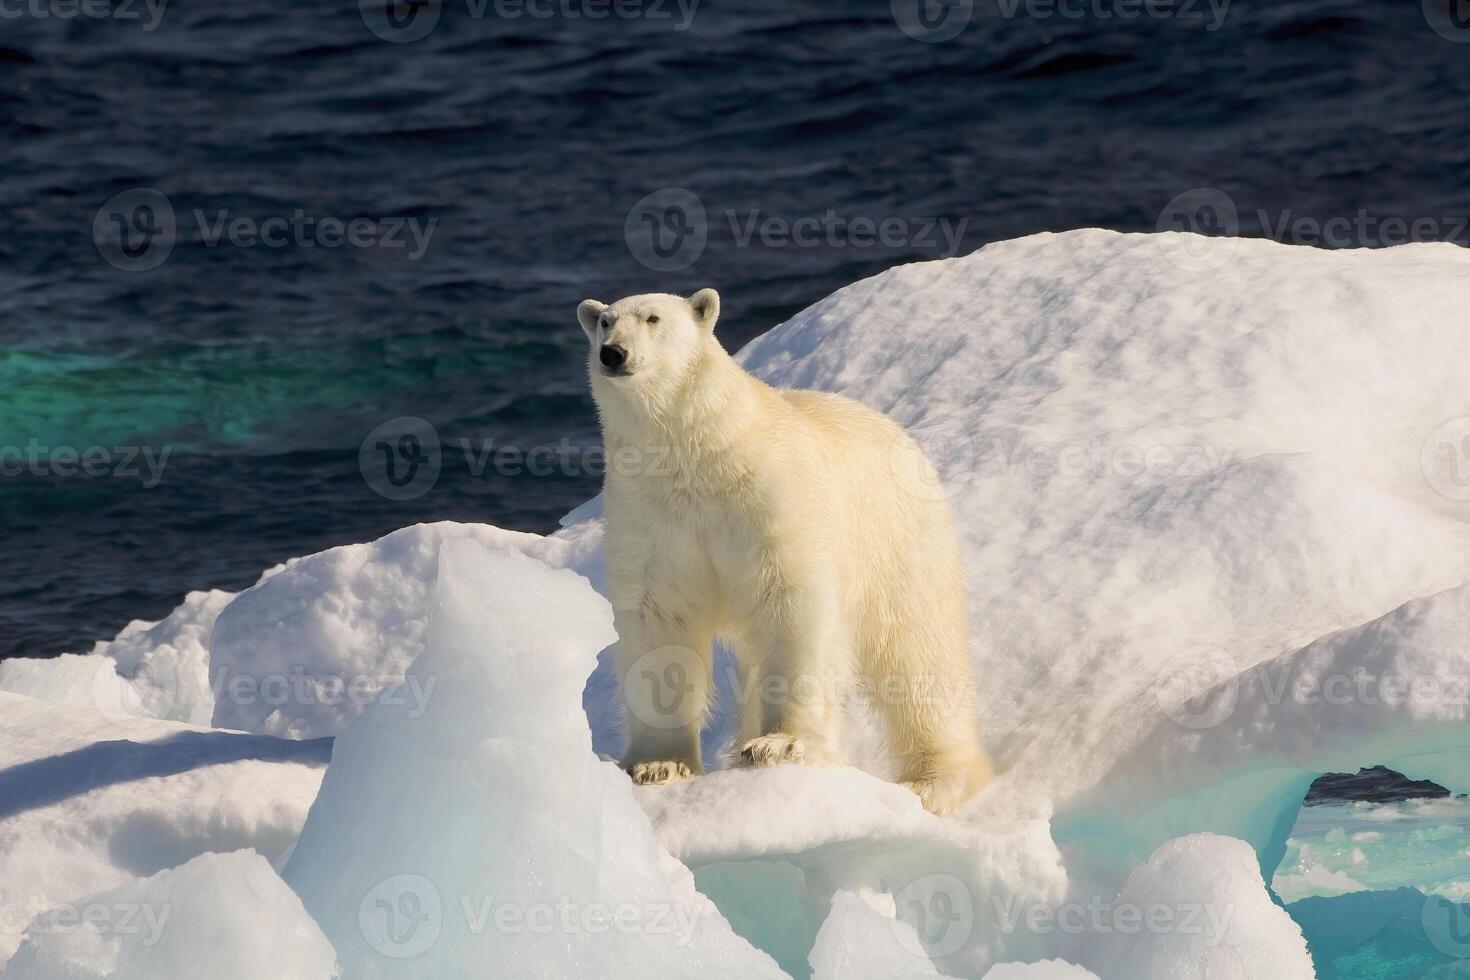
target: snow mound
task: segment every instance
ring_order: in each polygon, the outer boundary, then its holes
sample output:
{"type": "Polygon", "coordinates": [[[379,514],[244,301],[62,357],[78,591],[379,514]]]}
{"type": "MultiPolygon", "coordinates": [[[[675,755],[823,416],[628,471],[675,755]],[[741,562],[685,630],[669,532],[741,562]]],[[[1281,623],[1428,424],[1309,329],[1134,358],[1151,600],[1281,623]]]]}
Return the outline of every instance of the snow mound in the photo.
{"type": "Polygon", "coordinates": [[[170,615],[160,622],[135,621],[124,627],[113,641],[96,643],[90,655],[65,654],[51,659],[20,658],[0,661],[0,690],[58,703],[94,707],[115,714],[209,725],[214,709],[214,698],[210,682],[208,640],[218,613],[234,598],[234,593],[213,590],[191,592],[170,615]]]}
{"type": "Polygon", "coordinates": [[[289,562],[277,573],[237,596],[217,618],[210,643],[211,666],[220,695],[213,714],[213,725],[292,738],[308,738],[339,734],[385,691],[421,702],[431,693],[420,689],[397,690],[409,664],[423,652],[440,548],[448,540],[469,539],[504,554],[525,554],[557,567],[589,562],[586,551],[572,535],[548,538],[486,526],[444,523],[405,528],[370,544],[339,547],[289,562]]]}
{"type": "Polygon", "coordinates": [[[1036,959],[1055,949],[1054,937],[1017,927],[1012,910],[1057,907],[1067,899],[1068,878],[1050,833],[1044,805],[1036,804],[978,824],[938,818],[926,812],[911,792],[851,768],[778,767],[765,770],[726,770],[694,780],[635,791],[663,846],[692,869],[700,890],[713,899],[737,931],[771,954],[793,976],[807,976],[808,955],[841,892],[887,897],[885,911],[900,933],[919,935],[922,954],[941,973],[975,977],[1000,959],[1036,959]]]}
{"type": "MultiPolygon", "coordinates": [[[[1206,829],[1241,838],[1256,847],[1262,869],[1268,873],[1280,863],[1296,811],[1307,786],[1322,772],[1354,771],[1367,762],[1379,762],[1415,778],[1431,779],[1459,792],[1470,791],[1470,642],[1470,585],[1411,601],[1364,625],[1335,633],[1251,669],[1230,673],[1186,702],[1164,701],[1173,716],[1160,721],[1102,774],[1097,788],[1060,808],[1056,821],[1057,838],[1097,853],[1103,840],[1112,859],[1122,863],[1180,834],[1206,829]]],[[[1222,664],[1208,661],[1201,676],[1214,676],[1222,664]]],[[[1341,891],[1356,891],[1345,877],[1341,891]]]]}
{"type": "Polygon", "coordinates": [[[1273,903],[1263,884],[1251,848],[1239,841],[1210,834],[1198,834],[1168,842],[1131,874],[1116,903],[1102,909],[1093,924],[1093,942],[1078,950],[1080,960],[1102,976],[1146,980],[1174,980],[1181,977],[1241,980],[1276,977],[1314,977],[1313,965],[1300,929],[1283,908],[1273,903]]]}
{"type": "Polygon", "coordinates": [[[0,966],[16,948],[27,922],[44,911],[183,863],[205,852],[251,848],[277,861],[293,846],[326,766],[331,747],[321,742],[286,742],[259,736],[204,730],[173,722],[118,716],[0,693],[0,966]]]}
{"type": "Polygon", "coordinates": [[[263,857],[249,850],[233,854],[205,854],[175,869],[54,909],[33,921],[4,973],[6,980],[156,980],[163,978],[208,978],[214,980],[327,980],[334,975],[334,956],[329,944],[291,891],[263,857]]]}
{"type": "Polygon", "coordinates": [[[870,403],[903,423],[937,463],[956,516],[969,577],[981,719],[990,750],[1053,800],[1083,792],[1153,726],[1137,707],[1175,661],[1201,648],[1220,649],[1242,671],[1325,634],[1371,620],[1402,603],[1470,581],[1470,492],[1424,462],[1460,449],[1451,420],[1470,420],[1470,393],[1459,367],[1470,357],[1470,333],[1446,328],[1469,299],[1470,254],[1452,245],[1332,253],[1259,241],[1199,241],[1229,259],[1206,278],[1176,267],[1159,236],[1083,231],[992,244],[965,258],[903,266],[841,290],[757,339],[741,354],[747,367],[772,383],[837,391],[870,403]]]}
{"type": "Polygon", "coordinates": [[[610,608],[582,577],[520,555],[493,553],[482,544],[456,539],[440,548],[423,653],[409,668],[410,677],[441,679],[421,714],[386,699],[369,707],[337,741],[331,766],[284,874],[331,941],[347,976],[400,977],[600,976],[631,977],[781,976],[770,959],[733,934],[709,903],[695,897],[681,868],[661,853],[624,773],[596,758],[579,696],[600,650],[613,639],[610,608]]]}
{"type": "MultiPolygon", "coordinates": [[[[839,891],[833,898],[831,910],[817,936],[809,958],[812,969],[812,980],[846,980],[853,977],[883,977],[892,980],[915,980],[919,978],[953,979],[940,977],[924,950],[923,942],[915,929],[891,914],[884,914],[862,897],[847,891],[839,891]]],[[[891,897],[885,904],[892,905],[891,897]]]]}

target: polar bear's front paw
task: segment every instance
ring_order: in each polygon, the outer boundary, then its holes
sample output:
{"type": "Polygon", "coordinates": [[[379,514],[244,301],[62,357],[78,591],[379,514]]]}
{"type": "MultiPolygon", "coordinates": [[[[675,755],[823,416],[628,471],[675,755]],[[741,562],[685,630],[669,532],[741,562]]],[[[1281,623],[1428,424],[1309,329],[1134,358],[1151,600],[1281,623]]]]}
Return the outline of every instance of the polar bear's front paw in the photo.
{"type": "Polygon", "coordinates": [[[690,766],[684,762],[670,761],[640,762],[632,764],[627,770],[633,782],[642,785],[654,785],[668,783],[693,777],[694,773],[690,766]]]}
{"type": "Polygon", "coordinates": [[[754,766],[767,766],[785,763],[795,763],[804,761],[807,757],[806,748],[802,740],[795,736],[779,732],[758,737],[747,741],[740,750],[740,761],[744,764],[754,766]]]}

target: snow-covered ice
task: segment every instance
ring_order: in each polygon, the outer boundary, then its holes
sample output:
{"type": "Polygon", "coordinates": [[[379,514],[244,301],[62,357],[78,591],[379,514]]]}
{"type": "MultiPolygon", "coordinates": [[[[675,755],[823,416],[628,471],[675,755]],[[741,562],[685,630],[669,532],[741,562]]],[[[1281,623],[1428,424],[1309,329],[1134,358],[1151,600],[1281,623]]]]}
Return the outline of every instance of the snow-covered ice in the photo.
{"type": "MultiPolygon", "coordinates": [[[[382,691],[404,680],[407,666],[424,651],[429,599],[434,587],[440,545],[450,537],[465,537],[504,553],[527,554],[557,567],[575,564],[589,550],[573,535],[551,538],[477,525],[439,524],[394,533],[370,544],[338,548],[289,562],[281,571],[243,593],[218,616],[211,641],[211,666],[217,688],[229,694],[231,683],[246,696],[222,696],[215,706],[214,725],[294,738],[339,735],[382,691]],[[293,693],[284,698],[267,697],[272,684],[293,693]]],[[[430,692],[409,687],[402,694],[422,701],[430,692]]]]}
{"type": "Polygon", "coordinates": [[[1314,969],[1300,929],[1283,908],[1273,903],[1260,877],[1254,852],[1242,842],[1209,834],[1195,834],[1166,843],[1129,876],[1120,896],[1089,925],[1093,933],[1077,950],[1078,958],[1102,976],[1146,980],[1171,980],[1181,977],[1239,980],[1272,977],[1311,977],[1314,969]]]}
{"type": "Polygon", "coordinates": [[[23,658],[0,661],[0,689],[49,701],[96,708],[110,713],[210,725],[215,702],[209,676],[210,658],[208,642],[217,614],[235,598],[235,594],[219,590],[191,592],[170,615],[160,622],[133,621],[111,641],[96,643],[88,655],[66,654],[48,661],[23,658]]]}
{"type": "Polygon", "coordinates": [[[373,704],[337,741],[331,766],[284,875],[333,944],[348,976],[383,977],[778,977],[774,962],[735,934],[708,902],[677,892],[669,873],[683,869],[664,857],[622,771],[595,757],[579,694],[600,650],[613,639],[610,606],[581,577],[519,555],[493,555],[480,543],[456,540],[440,549],[425,652],[409,668],[410,676],[443,679],[445,685],[420,715],[409,704],[373,704]]]}
{"type": "Polygon", "coordinates": [[[249,848],[278,861],[293,845],[316,793],[331,750],[324,742],[291,742],[126,715],[106,715],[93,708],[66,706],[0,693],[0,962],[11,956],[28,921],[49,909],[183,863],[203,853],[249,848]]]}
{"type": "Polygon", "coordinates": [[[204,854],[174,869],[54,908],[30,923],[22,944],[5,969],[6,980],[155,980],[187,977],[232,980],[328,980],[335,967],[333,949],[294,894],[265,859],[251,850],[224,854],[204,854]]]}
{"type": "MultiPolygon", "coordinates": [[[[349,971],[371,962],[385,976],[430,975],[467,949],[488,962],[522,941],[471,933],[447,916],[440,941],[420,957],[382,958],[359,921],[363,897],[379,880],[416,873],[451,894],[487,892],[535,901],[532,867],[584,898],[617,894],[706,896],[711,942],[678,955],[752,956],[723,923],[795,976],[849,968],[848,951],[913,975],[988,976],[1311,976],[1301,932],[1266,892],[1308,785],[1317,773],[1379,763],[1468,792],[1465,679],[1470,667],[1470,332],[1456,328],[1470,304],[1470,255],[1449,244],[1334,253],[1262,242],[1082,231],[998,243],[964,258],[904,266],[843,289],[754,341],[740,357],[770,382],[848,393],[903,422],[936,462],[954,509],[967,565],[983,737],[1003,773],[954,820],[930,817],[906,791],[854,769],[729,772],[634,792],[592,752],[617,752],[610,671],[592,658],[609,637],[594,627],[600,585],[600,514],[595,500],[549,538],[457,523],[426,525],[288,562],[236,597],[198,594],[161,625],[141,624],[89,658],[0,665],[0,686],[43,701],[0,696],[0,750],[35,726],[69,730],[59,749],[30,748],[25,765],[80,749],[108,764],[127,745],[173,742],[171,718],[254,732],[255,745],[338,735],[337,755],[286,875],[349,971]],[[1066,926],[1077,910],[1216,906],[1236,910],[1217,934],[1066,926]],[[453,601],[465,581],[509,561],[562,584],[517,607],[486,590],[453,601]],[[1181,244],[1220,258],[1201,273],[1172,262],[1181,244]],[[565,670],[549,679],[516,654],[548,649],[565,670]],[[461,627],[473,621],[487,639],[465,656],[461,627]],[[916,936],[923,955],[896,961],[916,936]]],[[[177,787],[154,798],[78,779],[78,792],[0,812],[0,889],[59,904],[212,851],[253,847],[279,860],[320,777],[317,758],[232,761],[301,771],[224,818],[189,798],[185,780],[214,783],[218,764],[167,776],[177,787]],[[109,841],[131,822],[129,807],[146,808],[162,826],[197,825],[185,845],[144,849],[150,860],[114,862],[109,841]],[[55,819],[97,829],[83,846],[46,837],[55,819]],[[110,802],[92,815],[77,808],[99,793],[110,802]]],[[[1311,938],[1327,901],[1349,916],[1408,915],[1404,890],[1378,890],[1373,841],[1358,842],[1362,862],[1286,869],[1280,883],[1311,938]]],[[[558,956],[600,956],[589,937],[565,937],[558,956]]],[[[1345,926],[1313,953],[1352,959],[1345,926]]],[[[728,729],[729,688],[706,755],[728,729]]],[[[0,774],[36,794],[29,769],[0,774]]],[[[882,775],[882,755],[865,751],[855,760],[882,775]]]]}

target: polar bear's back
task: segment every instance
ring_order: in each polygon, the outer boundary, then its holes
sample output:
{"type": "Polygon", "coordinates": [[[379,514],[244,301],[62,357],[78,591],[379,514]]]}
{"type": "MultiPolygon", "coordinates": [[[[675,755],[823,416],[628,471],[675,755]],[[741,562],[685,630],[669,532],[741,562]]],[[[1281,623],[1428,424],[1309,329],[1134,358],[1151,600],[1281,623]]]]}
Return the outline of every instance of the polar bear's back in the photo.
{"type": "Polygon", "coordinates": [[[798,461],[788,458],[786,465],[803,472],[803,480],[828,509],[848,511],[840,517],[847,538],[870,537],[869,547],[885,553],[881,564],[890,572],[913,572],[920,566],[932,567],[934,563],[958,565],[958,553],[943,487],[930,461],[906,431],[886,415],[850,398],[826,392],[781,388],[777,393],[801,417],[800,432],[794,440],[798,461]]]}
{"type": "Polygon", "coordinates": [[[818,426],[826,434],[840,439],[854,437],[871,444],[875,441],[875,435],[881,432],[896,440],[909,438],[903,429],[882,413],[853,399],[832,393],[805,389],[777,389],[777,394],[809,421],[818,426]]]}
{"type": "MultiPolygon", "coordinates": [[[[937,484],[937,477],[926,456],[904,429],[883,413],[848,397],[826,392],[800,389],[778,389],[777,393],[811,426],[828,455],[863,469],[877,468],[869,476],[889,484],[918,480],[927,485],[937,484]]],[[[870,485],[862,488],[865,495],[873,491],[870,485]]]]}
{"type": "MultiPolygon", "coordinates": [[[[802,503],[815,539],[806,542],[810,551],[831,545],[832,568],[841,579],[845,621],[853,626],[860,664],[870,677],[940,678],[960,701],[970,697],[968,651],[962,566],[944,487],[928,458],[903,428],[882,413],[846,397],[808,390],[779,390],[780,397],[802,418],[785,442],[782,466],[799,472],[799,488],[786,487],[802,503]]],[[[895,720],[900,728],[916,724],[912,717],[895,720]]]]}

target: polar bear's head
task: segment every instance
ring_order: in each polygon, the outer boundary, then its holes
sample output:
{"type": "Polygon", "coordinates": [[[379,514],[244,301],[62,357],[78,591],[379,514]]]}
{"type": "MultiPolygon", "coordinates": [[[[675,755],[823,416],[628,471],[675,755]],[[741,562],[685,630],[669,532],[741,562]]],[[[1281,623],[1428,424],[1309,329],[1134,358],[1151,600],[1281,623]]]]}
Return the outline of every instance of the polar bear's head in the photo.
{"type": "Polygon", "coordinates": [[[626,298],[609,305],[591,298],[578,305],[577,317],[590,343],[589,368],[595,393],[610,388],[644,389],[665,387],[681,382],[714,342],[713,331],[721,307],[717,291],[706,288],[686,298],[670,294],[644,294],[626,298]]]}

